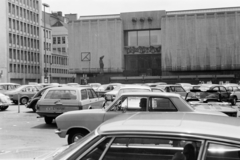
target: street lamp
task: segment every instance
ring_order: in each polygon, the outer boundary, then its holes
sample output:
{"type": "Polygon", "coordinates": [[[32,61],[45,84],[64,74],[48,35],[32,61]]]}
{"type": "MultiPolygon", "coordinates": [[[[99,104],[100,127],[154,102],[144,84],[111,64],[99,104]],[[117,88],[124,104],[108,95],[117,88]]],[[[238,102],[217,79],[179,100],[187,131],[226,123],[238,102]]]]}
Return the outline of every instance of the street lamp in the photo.
{"type": "Polygon", "coordinates": [[[44,59],[45,63],[44,61],[45,65],[44,70],[45,75],[44,78],[44,83],[48,82],[47,81],[47,71],[48,73],[47,68],[47,61],[46,57],[47,59],[46,52],[46,20],[45,15],[46,15],[45,11],[45,7],[49,7],[49,5],[45,3],[42,3],[42,4],[44,7],[44,30],[43,28],[44,34],[44,49],[45,53],[44,56],[45,54],[44,59]]]}

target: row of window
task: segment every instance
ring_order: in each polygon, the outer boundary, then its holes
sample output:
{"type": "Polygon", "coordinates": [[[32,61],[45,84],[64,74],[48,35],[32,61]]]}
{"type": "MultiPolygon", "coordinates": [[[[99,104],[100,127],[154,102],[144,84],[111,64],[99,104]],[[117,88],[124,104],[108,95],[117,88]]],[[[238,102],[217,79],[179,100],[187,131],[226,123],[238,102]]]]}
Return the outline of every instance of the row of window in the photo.
{"type": "Polygon", "coordinates": [[[68,70],[66,69],[52,68],[47,68],[48,73],[52,73],[63,74],[68,74],[68,70]]]}
{"type": "Polygon", "coordinates": [[[24,5],[31,7],[37,10],[39,10],[39,1],[37,0],[15,0],[15,4],[16,2],[19,3],[21,6],[21,4],[24,5]]]}
{"type": "Polygon", "coordinates": [[[44,55],[44,63],[49,63],[63,65],[68,65],[68,58],[66,57],[62,57],[54,55],[50,56],[51,55],[44,55]]]}
{"type": "Polygon", "coordinates": [[[14,30],[19,31],[33,35],[38,36],[39,36],[39,27],[29,24],[13,19],[9,18],[9,29],[13,29],[14,30]]]}
{"type": "Polygon", "coordinates": [[[36,74],[40,74],[40,66],[27,65],[23,65],[22,63],[22,65],[18,64],[10,64],[9,69],[10,72],[13,73],[29,73],[36,74]]]}
{"type": "Polygon", "coordinates": [[[11,14],[17,16],[18,16],[27,20],[31,20],[30,21],[38,23],[39,21],[39,14],[33,12],[18,6],[16,6],[13,4],[9,3],[8,6],[8,10],[9,14],[11,14]]]}
{"type": "Polygon", "coordinates": [[[24,60],[30,62],[39,62],[40,60],[40,54],[35,52],[31,52],[27,51],[14,49],[10,48],[9,51],[9,58],[15,60],[24,60]]]}
{"type": "Polygon", "coordinates": [[[145,30],[143,31],[131,31],[125,32],[125,36],[126,38],[125,42],[125,46],[146,46],[161,45],[160,38],[160,34],[161,34],[160,30],[145,30]]]}
{"type": "Polygon", "coordinates": [[[64,47],[59,47],[57,48],[53,48],[53,52],[58,53],[66,53],[66,48],[64,47]]]}
{"type": "Polygon", "coordinates": [[[26,37],[14,34],[9,33],[9,44],[19,45],[19,46],[32,48],[33,49],[39,49],[39,40],[38,40],[31,38],[26,37]]]}
{"type": "Polygon", "coordinates": [[[64,37],[53,37],[53,44],[66,44],[66,38],[64,37]]]}

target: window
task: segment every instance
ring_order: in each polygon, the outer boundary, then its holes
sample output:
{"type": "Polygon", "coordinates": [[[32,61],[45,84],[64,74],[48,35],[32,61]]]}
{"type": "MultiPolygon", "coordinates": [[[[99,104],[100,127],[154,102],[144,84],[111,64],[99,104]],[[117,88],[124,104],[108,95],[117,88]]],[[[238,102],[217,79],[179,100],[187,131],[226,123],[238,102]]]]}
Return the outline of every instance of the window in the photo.
{"type": "Polygon", "coordinates": [[[130,46],[146,46],[159,45],[161,44],[160,39],[160,30],[145,30],[143,31],[132,31],[126,32],[126,36],[125,45],[130,46]]]}
{"type": "Polygon", "coordinates": [[[62,37],[62,44],[65,44],[65,37],[62,37]]]}
{"type": "Polygon", "coordinates": [[[66,48],[64,47],[62,47],[62,52],[65,53],[66,53],[66,48]]]}
{"type": "Polygon", "coordinates": [[[151,98],[150,107],[150,109],[148,110],[153,111],[177,111],[177,110],[173,104],[170,99],[166,98],[162,98],[158,97],[159,98],[151,98]]]}
{"type": "Polygon", "coordinates": [[[58,43],[59,44],[61,44],[61,37],[57,37],[58,43]]]}
{"type": "Polygon", "coordinates": [[[238,146],[223,144],[209,143],[207,147],[206,155],[205,160],[219,159],[230,160],[235,160],[239,159],[239,157],[240,147],[238,146]]]}
{"type": "Polygon", "coordinates": [[[81,90],[81,100],[84,100],[88,98],[87,96],[87,92],[84,88],[84,90],[81,90]]]}
{"type": "Polygon", "coordinates": [[[53,44],[56,44],[56,37],[53,37],[53,44]]]}
{"type": "MultiPolygon", "coordinates": [[[[97,98],[97,96],[94,90],[91,89],[92,94],[94,98],[97,98]]],[[[65,69],[65,71],[66,71],[66,70],[65,69]]]]}
{"type": "Polygon", "coordinates": [[[189,140],[172,138],[170,139],[151,137],[123,137],[117,137],[112,141],[111,137],[104,139],[99,140],[96,145],[92,144],[90,150],[81,160],[96,159],[101,159],[106,160],[111,159],[120,160],[125,159],[129,160],[133,160],[140,159],[138,160],[150,159],[159,160],[164,159],[170,160],[174,157],[178,156],[179,157],[184,157],[178,159],[183,159],[187,156],[192,160],[198,159],[198,154],[201,146],[201,142],[189,140]]]}
{"type": "Polygon", "coordinates": [[[92,94],[91,90],[89,89],[87,89],[87,91],[89,99],[93,99],[94,97],[92,94]]]}
{"type": "Polygon", "coordinates": [[[61,48],[57,48],[59,53],[60,51],[61,53],[61,48]]]}

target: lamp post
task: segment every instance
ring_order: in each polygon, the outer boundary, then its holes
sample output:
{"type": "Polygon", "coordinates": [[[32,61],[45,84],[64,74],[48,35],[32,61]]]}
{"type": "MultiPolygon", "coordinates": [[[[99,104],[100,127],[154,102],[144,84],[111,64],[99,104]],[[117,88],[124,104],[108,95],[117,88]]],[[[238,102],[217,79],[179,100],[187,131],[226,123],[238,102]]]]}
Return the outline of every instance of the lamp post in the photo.
{"type": "Polygon", "coordinates": [[[47,59],[46,52],[46,20],[45,15],[46,15],[45,11],[45,7],[49,7],[49,5],[45,3],[41,4],[44,6],[44,30],[43,28],[44,34],[44,52],[45,50],[44,59],[45,66],[44,69],[44,83],[47,83],[48,82],[47,78],[48,80],[47,74],[48,70],[47,72],[47,61],[46,57],[47,59]]]}

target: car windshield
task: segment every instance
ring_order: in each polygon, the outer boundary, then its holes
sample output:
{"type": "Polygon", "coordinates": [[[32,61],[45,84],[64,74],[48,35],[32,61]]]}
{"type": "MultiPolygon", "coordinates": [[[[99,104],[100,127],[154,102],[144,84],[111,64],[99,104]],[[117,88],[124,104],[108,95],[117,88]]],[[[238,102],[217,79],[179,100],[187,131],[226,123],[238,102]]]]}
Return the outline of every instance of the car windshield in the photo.
{"type": "Polygon", "coordinates": [[[210,92],[204,91],[206,92],[189,92],[187,95],[186,99],[188,100],[193,99],[197,100],[204,99],[219,99],[219,96],[217,92],[210,92]]]}

